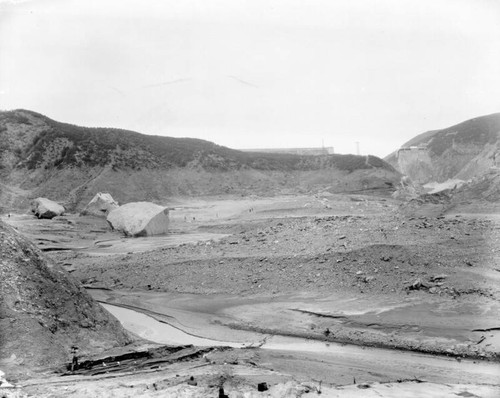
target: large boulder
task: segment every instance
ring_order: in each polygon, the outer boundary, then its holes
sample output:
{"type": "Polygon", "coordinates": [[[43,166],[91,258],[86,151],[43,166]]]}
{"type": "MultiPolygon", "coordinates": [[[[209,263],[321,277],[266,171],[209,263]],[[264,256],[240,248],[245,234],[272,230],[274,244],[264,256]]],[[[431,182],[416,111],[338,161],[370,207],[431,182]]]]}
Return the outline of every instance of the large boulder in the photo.
{"type": "Polygon", "coordinates": [[[56,216],[59,216],[63,214],[65,210],[63,206],[53,201],[46,198],[39,197],[33,200],[31,204],[31,210],[38,218],[42,218],[51,219],[56,216]]]}
{"type": "Polygon", "coordinates": [[[107,220],[113,229],[123,232],[126,236],[146,236],[166,234],[168,232],[169,218],[168,214],[169,212],[167,208],[148,202],[132,202],[119,207],[108,214],[107,220]]]}
{"type": "Polygon", "coordinates": [[[117,209],[119,206],[109,193],[104,193],[98,192],[94,197],[81,212],[82,215],[88,215],[100,217],[105,217],[113,210],[117,209]]]}

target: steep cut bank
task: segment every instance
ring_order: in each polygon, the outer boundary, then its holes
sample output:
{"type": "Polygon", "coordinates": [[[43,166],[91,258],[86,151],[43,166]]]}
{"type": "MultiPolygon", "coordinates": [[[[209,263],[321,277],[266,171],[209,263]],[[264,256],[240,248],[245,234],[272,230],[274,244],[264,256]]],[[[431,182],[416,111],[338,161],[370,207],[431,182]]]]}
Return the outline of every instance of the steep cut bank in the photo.
{"type": "Polygon", "coordinates": [[[112,347],[124,345],[132,341],[118,321],[91,298],[76,280],[60,267],[51,262],[34,246],[12,228],[0,221],[0,251],[1,255],[0,276],[0,368],[9,375],[28,375],[37,368],[59,366],[71,360],[71,346],[78,346],[80,354],[96,353],[112,347]]]}
{"type": "Polygon", "coordinates": [[[459,179],[466,180],[484,175],[492,168],[500,166],[500,112],[490,115],[478,117],[444,129],[426,132],[415,137],[404,144],[399,150],[389,155],[384,159],[402,173],[409,176],[413,181],[423,184],[432,181],[441,182],[451,179],[459,179]]]}
{"type": "Polygon", "coordinates": [[[0,183],[4,184],[0,193],[0,198],[5,208],[26,206],[26,200],[38,196],[44,196],[64,203],[65,207],[70,210],[81,209],[99,191],[108,192],[121,203],[132,201],[159,201],[171,196],[193,196],[231,194],[243,195],[254,194],[271,194],[325,189],[334,192],[356,191],[377,189],[388,190],[399,181],[400,174],[390,165],[377,157],[348,155],[303,156],[290,154],[248,153],[231,149],[198,139],[149,136],[130,131],[108,128],[86,128],[58,122],[31,111],[17,110],[0,112],[0,183]]]}

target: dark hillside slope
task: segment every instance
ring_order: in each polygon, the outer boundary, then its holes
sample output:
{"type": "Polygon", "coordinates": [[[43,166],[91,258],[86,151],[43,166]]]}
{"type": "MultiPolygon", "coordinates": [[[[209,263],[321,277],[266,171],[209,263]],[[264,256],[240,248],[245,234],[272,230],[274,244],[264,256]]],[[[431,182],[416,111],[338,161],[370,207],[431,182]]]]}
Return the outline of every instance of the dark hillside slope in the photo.
{"type": "Polygon", "coordinates": [[[58,122],[31,111],[17,110],[0,113],[0,181],[10,189],[10,196],[4,193],[5,203],[13,203],[16,197],[14,187],[27,196],[44,195],[64,202],[71,208],[79,208],[99,190],[109,191],[118,201],[141,200],[160,200],[170,195],[185,195],[275,193],[283,189],[307,190],[320,185],[335,190],[386,188],[398,180],[398,174],[390,165],[378,158],[349,155],[305,156],[282,154],[241,152],[199,139],[150,136],[130,131],[110,128],[86,128],[58,122]],[[337,182],[343,176],[349,176],[340,186],[337,182]],[[318,173],[325,175],[319,179],[311,174],[318,173]]]}
{"type": "Polygon", "coordinates": [[[0,266],[0,368],[7,373],[26,373],[39,367],[60,365],[69,361],[72,345],[78,346],[81,354],[100,352],[105,349],[130,343],[130,339],[117,320],[92,299],[81,286],[62,269],[48,260],[38,249],[11,228],[0,221],[0,251],[2,260],[0,266]]]}
{"type": "Polygon", "coordinates": [[[401,151],[397,151],[387,156],[385,160],[403,173],[408,175],[413,179],[419,182],[437,181],[441,182],[453,178],[468,179],[482,175],[495,165],[496,159],[499,155],[500,143],[500,112],[490,115],[478,117],[444,129],[426,132],[415,137],[403,145],[402,148],[421,147],[418,149],[401,151]]]}

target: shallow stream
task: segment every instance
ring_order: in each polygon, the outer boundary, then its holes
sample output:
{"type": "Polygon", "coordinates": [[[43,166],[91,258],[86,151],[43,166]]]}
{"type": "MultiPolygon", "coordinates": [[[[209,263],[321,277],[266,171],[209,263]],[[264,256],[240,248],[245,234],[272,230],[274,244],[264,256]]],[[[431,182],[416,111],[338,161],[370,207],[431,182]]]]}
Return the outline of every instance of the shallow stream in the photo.
{"type": "MultiPolygon", "coordinates": [[[[109,304],[101,304],[122,323],[125,328],[143,338],[160,344],[179,345],[193,344],[199,346],[228,346],[236,348],[252,347],[258,345],[263,349],[285,351],[297,355],[310,355],[316,358],[321,357],[323,361],[345,367],[361,368],[369,372],[375,371],[381,375],[385,374],[390,375],[396,374],[409,375],[429,381],[466,382],[476,382],[493,383],[499,379],[500,371],[500,365],[496,363],[480,362],[469,360],[458,361],[452,358],[391,349],[376,348],[336,343],[328,343],[321,341],[277,335],[270,336],[257,333],[253,333],[255,339],[246,343],[231,341],[221,341],[188,334],[180,329],[137,311],[109,304]]],[[[233,331],[236,339],[238,331],[233,331]]]]}

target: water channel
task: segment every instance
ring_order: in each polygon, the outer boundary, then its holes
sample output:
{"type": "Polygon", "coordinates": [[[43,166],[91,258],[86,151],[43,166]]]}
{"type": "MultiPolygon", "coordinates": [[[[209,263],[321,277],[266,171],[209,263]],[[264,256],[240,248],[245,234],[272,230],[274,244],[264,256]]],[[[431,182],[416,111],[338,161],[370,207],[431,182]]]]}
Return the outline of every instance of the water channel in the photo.
{"type": "MultiPolygon", "coordinates": [[[[310,355],[316,358],[321,357],[327,362],[339,366],[360,369],[364,369],[368,372],[375,370],[380,374],[395,375],[411,375],[428,381],[456,383],[483,383],[494,384],[498,381],[500,373],[500,365],[496,363],[467,360],[458,361],[452,358],[391,349],[377,348],[335,343],[278,335],[268,336],[258,333],[254,333],[255,339],[246,343],[234,341],[219,341],[189,334],[178,328],[137,311],[109,304],[101,304],[119,320],[126,329],[145,339],[161,344],[178,345],[192,344],[198,346],[228,346],[236,348],[250,347],[257,342],[263,342],[260,348],[267,350],[285,351],[302,355],[310,355]]],[[[234,331],[236,337],[238,332],[234,331]]]]}

